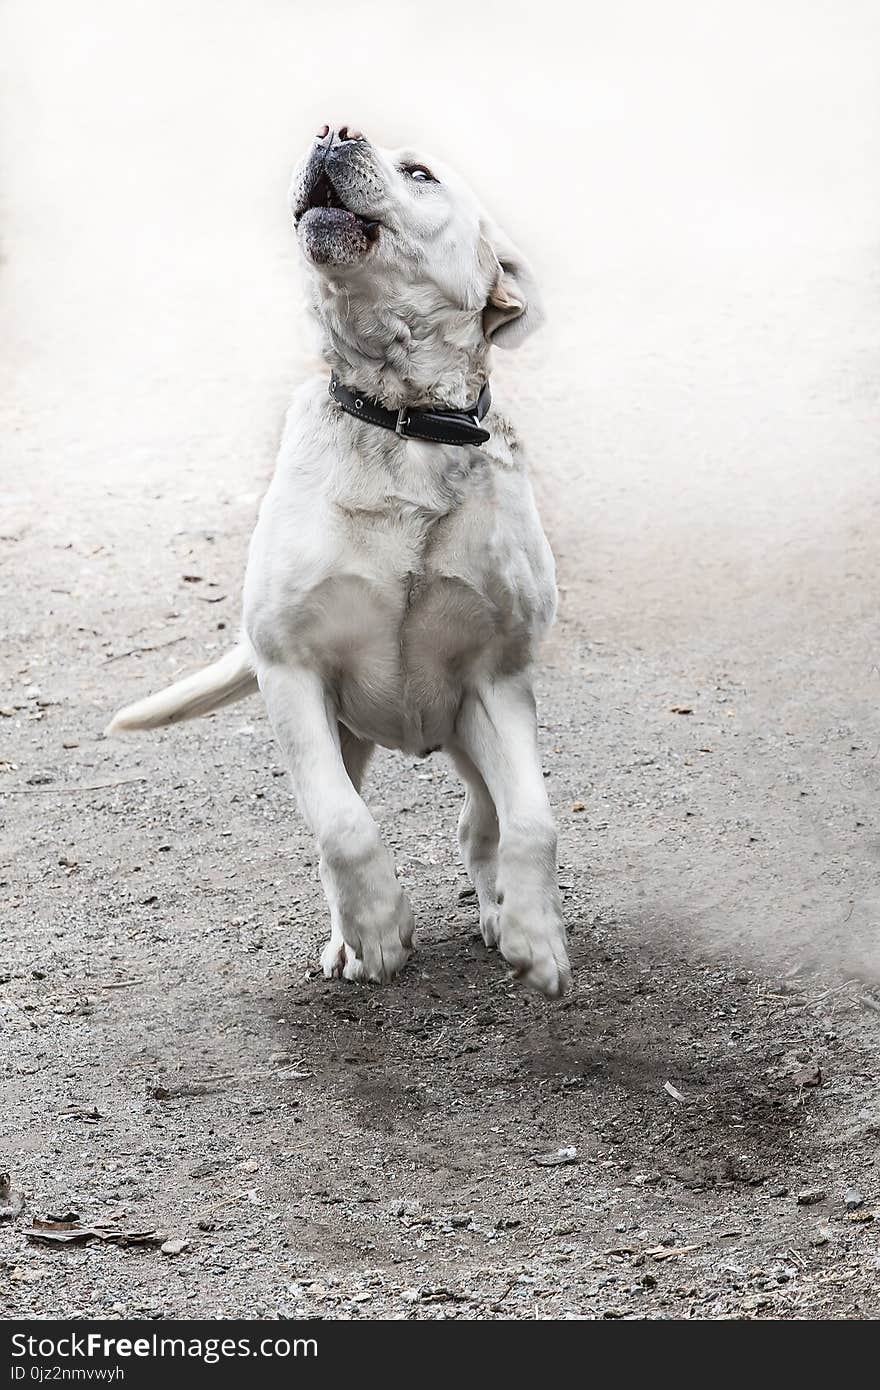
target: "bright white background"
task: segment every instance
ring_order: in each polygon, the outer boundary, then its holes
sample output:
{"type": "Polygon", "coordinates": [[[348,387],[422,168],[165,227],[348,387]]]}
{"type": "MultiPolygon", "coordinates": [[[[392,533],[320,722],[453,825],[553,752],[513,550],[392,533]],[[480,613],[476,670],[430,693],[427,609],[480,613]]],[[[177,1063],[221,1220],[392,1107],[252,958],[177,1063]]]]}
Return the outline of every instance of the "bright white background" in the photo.
{"type": "Polygon", "coordinates": [[[537,263],[546,289],[551,325],[514,366],[520,398],[566,578],[573,584],[591,567],[635,566],[687,607],[697,564],[704,583],[717,583],[722,561],[748,575],[765,564],[765,547],[826,532],[861,505],[875,477],[877,250],[880,227],[880,12],[866,3],[550,3],[315,4],[297,0],[6,1],[2,39],[3,399],[33,484],[114,483],[185,476],[196,490],[217,480],[246,487],[269,466],[280,411],[306,351],[286,196],[287,173],[320,121],[354,121],[382,142],[423,144],[461,167],[537,263]]]}

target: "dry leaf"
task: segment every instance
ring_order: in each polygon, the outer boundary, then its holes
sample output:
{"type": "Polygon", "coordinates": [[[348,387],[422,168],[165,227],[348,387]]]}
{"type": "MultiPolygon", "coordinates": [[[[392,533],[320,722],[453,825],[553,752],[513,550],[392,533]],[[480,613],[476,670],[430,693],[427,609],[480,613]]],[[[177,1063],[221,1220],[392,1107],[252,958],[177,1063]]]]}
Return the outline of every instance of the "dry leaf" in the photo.
{"type": "Polygon", "coordinates": [[[160,1244],[165,1238],[153,1229],[147,1230],[123,1231],[117,1226],[107,1222],[98,1221],[90,1225],[81,1225],[75,1220],[52,1220],[35,1218],[31,1227],[25,1230],[24,1235],[34,1241],[51,1244],[74,1244],[95,1239],[105,1242],[117,1242],[121,1245],[132,1244],[160,1244]]]}
{"type": "Polygon", "coordinates": [[[32,1240],[49,1243],[70,1244],[95,1238],[103,1240],[114,1239],[119,1233],[118,1228],[97,1226],[83,1226],[75,1221],[57,1221],[35,1218],[32,1227],[25,1231],[25,1235],[32,1240]]]}

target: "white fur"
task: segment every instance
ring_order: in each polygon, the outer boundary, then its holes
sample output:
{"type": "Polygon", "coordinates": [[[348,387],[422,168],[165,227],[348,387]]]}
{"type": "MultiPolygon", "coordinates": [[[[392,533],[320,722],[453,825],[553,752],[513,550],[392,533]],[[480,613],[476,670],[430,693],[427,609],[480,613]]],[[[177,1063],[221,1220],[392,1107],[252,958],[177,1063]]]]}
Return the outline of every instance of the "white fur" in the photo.
{"type": "MultiPolygon", "coordinates": [[[[451,755],[467,789],[458,832],[463,858],[478,894],[482,932],[530,986],[555,997],[570,981],[556,871],[556,836],[541,769],[530,671],[537,648],[554,615],[554,568],[513,428],[495,405],[484,422],[492,437],[482,448],[420,443],[353,419],[333,405],[323,375],[298,389],[287,417],[276,472],[260,510],[246,569],[242,643],[208,670],[119,713],[108,731],[154,726],[208,711],[247,693],[256,678],[290,769],[299,804],[317,839],[333,934],[321,958],[325,974],[383,982],[404,966],[411,945],[412,915],[374,821],[359,793],[361,779],[374,744],[420,754],[441,749],[451,755]]],[[[323,354],[346,384],[393,405],[463,405],[478,395],[493,344],[512,346],[541,318],[535,287],[525,263],[454,173],[431,164],[440,182],[415,186],[401,166],[413,155],[381,151],[361,140],[342,170],[347,208],[382,223],[378,241],[354,259],[348,242],[338,264],[309,263],[314,242],[299,228],[323,354]]],[[[312,153],[293,182],[294,205],[301,205],[312,153]]]]}
{"type": "Polygon", "coordinates": [[[164,690],[119,710],[105,730],[108,736],[127,731],[156,728],[198,717],[242,698],[258,688],[255,673],[246,646],[237,646],[210,666],[173,684],[164,690]]]}

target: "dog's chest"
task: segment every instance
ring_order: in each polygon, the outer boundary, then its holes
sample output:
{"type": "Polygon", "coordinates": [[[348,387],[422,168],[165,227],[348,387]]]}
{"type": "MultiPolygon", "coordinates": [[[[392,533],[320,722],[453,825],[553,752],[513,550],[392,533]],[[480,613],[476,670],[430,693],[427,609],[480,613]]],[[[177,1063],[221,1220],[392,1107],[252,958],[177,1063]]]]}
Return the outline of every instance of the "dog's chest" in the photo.
{"type": "Polygon", "coordinates": [[[501,660],[500,648],[516,642],[512,620],[513,597],[466,505],[440,518],[415,508],[391,506],[380,515],[342,514],[337,518],[336,560],[329,571],[298,596],[294,619],[296,647],[308,650],[312,661],[335,691],[342,720],[363,737],[420,753],[443,744],[449,737],[466,679],[476,666],[501,660]]]}
{"type": "Polygon", "coordinates": [[[266,500],[252,548],[246,587],[246,630],[256,650],[272,660],[294,663],[315,671],[332,692],[342,721],[363,738],[420,753],[448,742],[466,685],[474,675],[514,670],[528,662],[533,646],[552,617],[554,593],[552,562],[525,486],[510,471],[497,475],[486,459],[469,463],[464,453],[425,446],[426,453],[408,449],[409,468],[379,468],[364,459],[328,478],[316,469],[282,474],[266,500]]]}

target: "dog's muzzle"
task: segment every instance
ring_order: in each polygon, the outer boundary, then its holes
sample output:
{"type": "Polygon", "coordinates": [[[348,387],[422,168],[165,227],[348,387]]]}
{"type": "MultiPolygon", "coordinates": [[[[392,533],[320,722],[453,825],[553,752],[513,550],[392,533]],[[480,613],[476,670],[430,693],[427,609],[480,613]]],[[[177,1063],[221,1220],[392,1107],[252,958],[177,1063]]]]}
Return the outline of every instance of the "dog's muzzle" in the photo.
{"type": "Polygon", "coordinates": [[[378,220],[370,216],[363,191],[365,164],[369,155],[369,144],[360,133],[343,126],[337,131],[325,126],[319,132],[302,172],[293,205],[294,222],[297,226],[308,211],[337,212],[340,216],[328,219],[343,225],[346,217],[356,222],[369,240],[375,240],[379,227],[378,220]]]}

